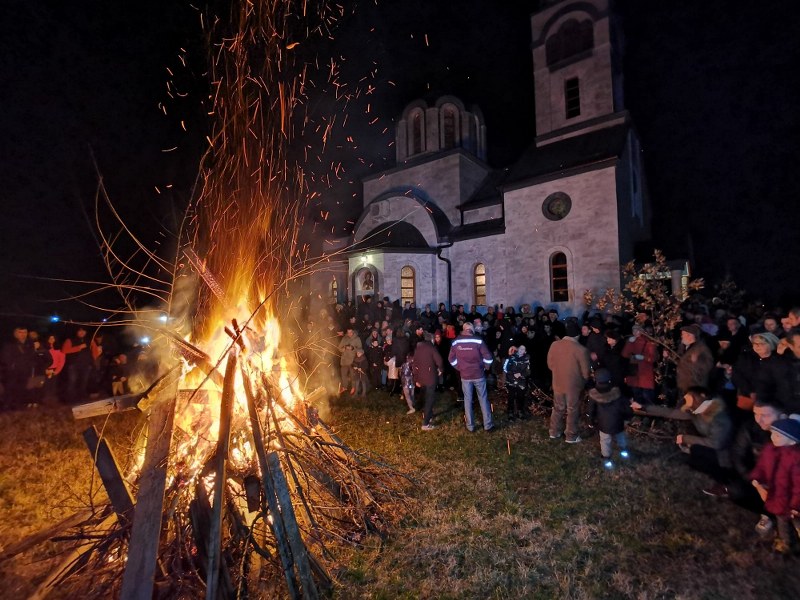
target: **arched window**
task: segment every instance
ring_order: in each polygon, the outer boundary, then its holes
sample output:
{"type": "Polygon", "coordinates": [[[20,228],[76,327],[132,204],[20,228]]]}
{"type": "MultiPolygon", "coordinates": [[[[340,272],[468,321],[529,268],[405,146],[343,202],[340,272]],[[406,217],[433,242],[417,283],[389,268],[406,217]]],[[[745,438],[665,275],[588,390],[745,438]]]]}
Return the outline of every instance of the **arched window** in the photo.
{"type": "Polygon", "coordinates": [[[411,117],[411,123],[409,141],[409,154],[410,156],[418,154],[423,151],[423,140],[424,136],[423,117],[421,110],[416,110],[411,117]]]}
{"type": "Polygon", "coordinates": [[[567,258],[564,252],[556,252],[550,258],[551,301],[556,302],[565,302],[569,301],[568,271],[567,266],[567,258]]]}
{"type": "Polygon", "coordinates": [[[338,303],[338,283],[336,279],[337,278],[333,278],[330,285],[329,301],[332,305],[338,303]]]}
{"type": "Polygon", "coordinates": [[[442,120],[442,150],[449,149],[456,147],[459,139],[457,130],[458,126],[458,111],[456,107],[452,105],[444,105],[441,110],[442,120]]]}
{"type": "Polygon", "coordinates": [[[593,48],[593,23],[590,19],[579,22],[574,19],[569,19],[563,23],[555,34],[546,40],[546,58],[548,66],[551,67],[557,63],[582,54],[593,48]]]}
{"type": "Polygon", "coordinates": [[[486,305],[486,271],[484,263],[478,263],[474,269],[474,305],[486,305]]]}
{"type": "Polygon", "coordinates": [[[411,302],[415,302],[415,270],[410,266],[404,266],[401,270],[400,276],[401,300],[401,304],[404,304],[406,301],[411,302]]]}

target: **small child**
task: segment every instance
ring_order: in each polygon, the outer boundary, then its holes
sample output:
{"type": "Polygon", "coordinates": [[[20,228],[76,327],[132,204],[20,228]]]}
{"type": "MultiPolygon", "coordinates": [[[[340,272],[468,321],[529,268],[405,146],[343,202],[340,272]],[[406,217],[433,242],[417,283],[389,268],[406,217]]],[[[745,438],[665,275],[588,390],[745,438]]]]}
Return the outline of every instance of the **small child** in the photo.
{"type": "Polygon", "coordinates": [[[612,375],[608,369],[600,368],[595,372],[595,387],[589,391],[589,414],[590,422],[595,423],[599,431],[601,451],[604,467],[611,469],[615,465],[611,459],[612,449],[612,438],[616,443],[619,449],[621,458],[628,458],[627,441],[624,429],[625,420],[631,418],[633,414],[629,401],[623,398],[618,387],[612,387],[612,375]]]}
{"type": "Polygon", "coordinates": [[[351,395],[359,395],[364,399],[366,396],[368,384],[368,362],[363,349],[359,348],[356,351],[356,356],[353,363],[353,375],[355,384],[354,391],[351,392],[351,395]]]}
{"type": "Polygon", "coordinates": [[[128,392],[128,387],[127,383],[129,367],[127,363],[127,357],[123,352],[114,358],[111,364],[110,371],[111,377],[112,395],[115,396],[123,395],[128,392]]]}
{"type": "Polygon", "coordinates": [[[416,412],[414,401],[415,385],[413,371],[413,358],[410,353],[400,369],[400,379],[402,386],[402,391],[409,408],[406,414],[412,414],[416,412]]]}
{"type": "Polygon", "coordinates": [[[771,427],[771,443],[765,446],[754,469],[749,476],[754,486],[764,501],[765,509],[777,518],[777,535],[774,542],[774,551],[783,554],[790,554],[797,541],[797,528],[800,515],[800,441],[800,415],[795,414],[788,418],[776,420],[771,427]]]}
{"type": "Polygon", "coordinates": [[[518,347],[512,346],[508,350],[509,357],[504,361],[503,371],[506,375],[505,387],[508,393],[508,418],[510,422],[518,418],[523,419],[529,418],[527,402],[528,396],[527,392],[530,375],[530,359],[523,344],[518,347]]]}

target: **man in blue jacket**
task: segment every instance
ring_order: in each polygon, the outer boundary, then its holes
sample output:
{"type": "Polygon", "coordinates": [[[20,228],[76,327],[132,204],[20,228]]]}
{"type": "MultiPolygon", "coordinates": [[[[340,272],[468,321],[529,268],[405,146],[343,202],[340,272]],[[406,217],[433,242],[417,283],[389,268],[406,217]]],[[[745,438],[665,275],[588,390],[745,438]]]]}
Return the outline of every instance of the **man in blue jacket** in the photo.
{"type": "Polygon", "coordinates": [[[492,365],[493,357],[483,340],[475,335],[472,323],[466,322],[463,326],[462,333],[454,340],[450,350],[448,359],[451,365],[460,373],[464,398],[464,406],[466,422],[466,427],[471,433],[475,428],[473,417],[473,388],[476,390],[483,418],[483,426],[486,431],[492,431],[494,427],[492,416],[491,407],[488,400],[485,373],[492,365]]]}

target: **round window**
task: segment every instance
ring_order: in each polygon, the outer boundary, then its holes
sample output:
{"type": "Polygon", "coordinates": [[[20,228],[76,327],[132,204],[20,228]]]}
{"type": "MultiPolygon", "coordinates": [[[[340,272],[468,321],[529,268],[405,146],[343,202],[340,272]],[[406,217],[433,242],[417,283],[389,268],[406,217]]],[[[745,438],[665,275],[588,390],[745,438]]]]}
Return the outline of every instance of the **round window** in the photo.
{"type": "Polygon", "coordinates": [[[546,218],[553,221],[558,221],[567,216],[571,209],[571,198],[566,194],[562,192],[555,192],[547,197],[543,203],[542,208],[543,213],[546,218]]]}

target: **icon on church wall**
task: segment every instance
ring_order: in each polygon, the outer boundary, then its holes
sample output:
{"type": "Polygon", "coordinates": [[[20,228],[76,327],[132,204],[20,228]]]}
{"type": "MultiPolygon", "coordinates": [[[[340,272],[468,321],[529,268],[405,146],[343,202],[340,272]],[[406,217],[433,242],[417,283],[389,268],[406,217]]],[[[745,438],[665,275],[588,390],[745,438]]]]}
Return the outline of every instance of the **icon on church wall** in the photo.
{"type": "Polygon", "coordinates": [[[356,279],[357,289],[358,293],[363,294],[365,293],[370,294],[374,292],[375,285],[374,276],[371,270],[367,268],[362,268],[357,274],[356,279]]]}

